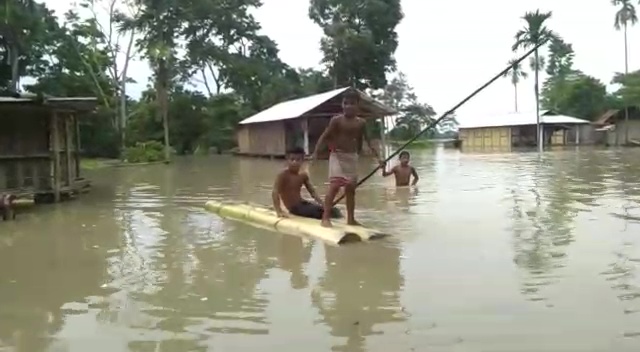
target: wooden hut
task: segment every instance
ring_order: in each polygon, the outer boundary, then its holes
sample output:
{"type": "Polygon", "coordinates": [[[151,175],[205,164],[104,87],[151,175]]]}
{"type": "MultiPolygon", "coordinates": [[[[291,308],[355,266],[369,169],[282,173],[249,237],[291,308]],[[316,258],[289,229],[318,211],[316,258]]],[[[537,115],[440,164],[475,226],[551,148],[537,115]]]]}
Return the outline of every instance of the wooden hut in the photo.
{"type": "Polygon", "coordinates": [[[82,115],[94,111],[96,104],[96,98],[52,98],[34,97],[26,98],[0,97],[0,195],[11,195],[19,197],[32,197],[37,201],[59,201],[66,196],[75,194],[88,187],[90,183],[81,177],[80,169],[79,128],[78,120],[82,115]]]}
{"type": "MultiPolygon", "coordinates": [[[[330,118],[342,112],[342,99],[344,94],[352,88],[342,88],[281,103],[258,113],[240,122],[237,133],[238,155],[270,157],[283,157],[287,149],[294,146],[303,147],[306,153],[310,154],[315,148],[316,142],[328,124],[330,118]]],[[[394,110],[376,101],[361,91],[356,90],[360,96],[360,116],[369,119],[382,119],[384,128],[384,117],[395,114],[394,110]]],[[[382,143],[383,135],[379,139],[382,143]]]]}

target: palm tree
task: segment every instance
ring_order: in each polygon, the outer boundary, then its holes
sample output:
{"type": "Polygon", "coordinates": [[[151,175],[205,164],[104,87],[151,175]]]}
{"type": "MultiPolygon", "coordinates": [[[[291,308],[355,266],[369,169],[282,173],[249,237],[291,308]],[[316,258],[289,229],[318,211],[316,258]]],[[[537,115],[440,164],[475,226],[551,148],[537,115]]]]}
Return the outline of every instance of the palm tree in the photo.
{"type": "MultiPolygon", "coordinates": [[[[515,36],[516,41],[512,47],[514,52],[520,49],[528,49],[546,42],[556,35],[545,26],[545,21],[552,17],[552,12],[547,12],[541,13],[539,9],[534,12],[526,12],[522,19],[526,22],[526,26],[518,31],[515,36]]],[[[537,124],[537,134],[539,151],[542,151],[543,145],[542,131],[540,127],[539,94],[539,71],[542,67],[539,50],[535,50],[534,55],[534,71],[537,124]]]]}
{"type": "MultiPolygon", "coordinates": [[[[628,42],[627,35],[628,25],[635,25],[638,20],[634,5],[630,4],[630,0],[611,0],[612,5],[616,6],[620,6],[618,11],[616,12],[614,26],[616,30],[623,30],[624,36],[624,44],[625,66],[625,74],[628,74],[628,42]]],[[[629,142],[628,110],[625,106],[625,145],[629,142]]]]}
{"type": "Polygon", "coordinates": [[[520,62],[516,59],[511,59],[508,64],[512,68],[504,74],[503,77],[510,78],[511,82],[514,87],[514,98],[515,112],[518,112],[518,93],[517,86],[521,79],[526,79],[529,75],[522,68],[520,62]]]}

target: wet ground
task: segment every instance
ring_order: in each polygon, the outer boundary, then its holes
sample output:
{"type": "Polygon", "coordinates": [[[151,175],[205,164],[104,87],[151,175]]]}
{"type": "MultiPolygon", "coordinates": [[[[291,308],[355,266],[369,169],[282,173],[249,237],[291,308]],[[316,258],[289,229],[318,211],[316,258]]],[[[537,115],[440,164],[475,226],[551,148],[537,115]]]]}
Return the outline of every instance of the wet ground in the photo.
{"type": "MultiPolygon", "coordinates": [[[[268,203],[273,177],[283,162],[229,157],[179,159],[171,166],[159,165],[95,170],[87,173],[94,183],[94,191],[76,201],[40,207],[10,223],[0,223],[0,351],[172,351],[510,351],[640,351],[640,207],[640,150],[596,150],[584,148],[544,153],[470,154],[441,149],[413,152],[413,163],[422,179],[417,190],[395,189],[392,180],[375,176],[359,190],[357,215],[362,222],[393,232],[392,239],[337,248],[314,241],[276,234],[218,218],[201,210],[206,199],[241,200],[268,203]]],[[[313,166],[313,179],[323,194],[326,165],[313,166]]],[[[374,165],[363,161],[363,175],[374,165]]]]}

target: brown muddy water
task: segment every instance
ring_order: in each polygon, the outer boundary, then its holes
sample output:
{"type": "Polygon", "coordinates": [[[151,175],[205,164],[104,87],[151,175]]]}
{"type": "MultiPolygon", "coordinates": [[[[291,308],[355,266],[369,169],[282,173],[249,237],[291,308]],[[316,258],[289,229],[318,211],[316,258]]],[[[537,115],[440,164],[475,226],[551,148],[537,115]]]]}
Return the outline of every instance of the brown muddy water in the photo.
{"type": "MultiPolygon", "coordinates": [[[[94,191],[76,201],[42,207],[21,216],[13,223],[0,223],[0,351],[182,352],[189,351],[632,351],[640,351],[640,188],[640,150],[599,151],[587,149],[548,152],[541,157],[534,153],[506,154],[467,154],[439,149],[414,153],[413,162],[422,180],[417,191],[394,189],[392,180],[375,177],[358,192],[359,220],[394,233],[390,240],[335,248],[314,241],[276,234],[219,218],[201,210],[206,199],[240,200],[268,202],[272,178],[283,162],[229,157],[178,159],[175,164],[97,170],[87,174],[94,181],[94,191]]],[[[327,166],[318,165],[311,171],[321,191],[327,166]]],[[[369,171],[372,164],[363,162],[362,173],[369,171]]]]}

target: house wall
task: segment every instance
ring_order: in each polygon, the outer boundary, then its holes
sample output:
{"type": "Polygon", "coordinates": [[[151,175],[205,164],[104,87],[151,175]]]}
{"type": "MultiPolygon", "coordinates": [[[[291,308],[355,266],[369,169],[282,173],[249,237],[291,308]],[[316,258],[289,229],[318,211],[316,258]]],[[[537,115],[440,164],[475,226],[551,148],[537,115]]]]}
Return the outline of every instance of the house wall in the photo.
{"type": "Polygon", "coordinates": [[[580,133],[579,134],[579,145],[588,145],[599,144],[602,140],[602,134],[597,132],[595,126],[591,125],[576,125],[578,126],[573,126],[566,131],[567,145],[576,145],[576,134],[580,133]]]}
{"type": "Polygon", "coordinates": [[[19,119],[11,116],[5,116],[1,119],[0,138],[0,192],[10,190],[51,188],[50,164],[51,158],[47,123],[48,115],[35,114],[22,114],[19,119]]]}
{"type": "Polygon", "coordinates": [[[283,121],[278,121],[274,122],[259,123],[242,126],[237,134],[240,154],[274,156],[281,156],[285,154],[286,148],[286,142],[285,127],[283,121]]]}
{"type": "MultiPolygon", "coordinates": [[[[236,134],[238,146],[238,151],[240,154],[260,156],[283,156],[287,149],[296,146],[303,147],[302,119],[291,119],[282,121],[256,124],[244,125],[240,127],[236,134]]],[[[308,119],[309,137],[309,149],[312,153],[316,146],[317,141],[328,125],[329,118],[319,117],[312,117],[308,119]]],[[[377,136],[372,136],[372,145],[379,151],[382,143],[377,136]]],[[[322,159],[328,158],[328,147],[325,145],[319,152],[318,157],[322,159]]],[[[361,155],[371,155],[369,149],[365,146],[361,155]]]]}
{"type": "Polygon", "coordinates": [[[627,122],[629,127],[629,141],[640,141],[640,120],[634,120],[624,121],[624,120],[616,122],[615,129],[612,131],[608,131],[606,140],[608,145],[615,146],[624,145],[626,136],[627,122]]]}
{"type": "Polygon", "coordinates": [[[490,128],[482,128],[460,129],[459,133],[459,137],[462,143],[461,145],[462,149],[510,149],[512,144],[511,127],[492,127],[490,128]]]}
{"type": "Polygon", "coordinates": [[[74,186],[75,181],[79,176],[79,159],[77,151],[77,129],[75,117],[68,115],[57,115],[55,127],[52,113],[45,111],[22,111],[19,118],[11,118],[10,114],[20,112],[10,112],[1,119],[0,138],[0,193],[32,194],[49,193],[57,189],[74,186]],[[58,176],[58,183],[54,182],[58,176]]]}
{"type": "Polygon", "coordinates": [[[248,153],[250,148],[250,144],[249,137],[250,132],[249,126],[244,125],[240,125],[239,129],[237,130],[236,135],[238,146],[238,150],[242,153],[248,153]]]}

